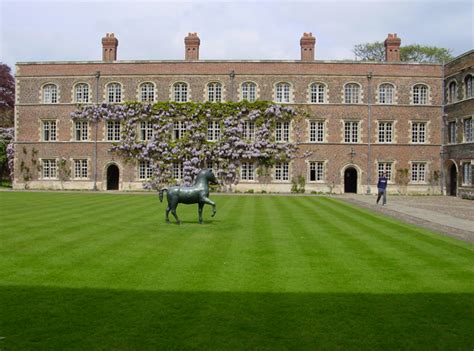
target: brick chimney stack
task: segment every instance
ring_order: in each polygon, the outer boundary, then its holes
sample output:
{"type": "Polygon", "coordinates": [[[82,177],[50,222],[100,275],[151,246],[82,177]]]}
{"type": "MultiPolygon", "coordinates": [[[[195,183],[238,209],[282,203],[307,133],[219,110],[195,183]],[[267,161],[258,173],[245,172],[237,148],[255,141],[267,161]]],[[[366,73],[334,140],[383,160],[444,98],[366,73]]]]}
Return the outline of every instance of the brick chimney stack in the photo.
{"type": "Polygon", "coordinates": [[[108,33],[105,35],[107,36],[102,38],[103,57],[102,60],[106,62],[112,62],[117,60],[117,54],[118,40],[119,39],[115,38],[114,33],[108,33]]]}
{"type": "Polygon", "coordinates": [[[199,60],[199,52],[200,40],[197,34],[198,33],[188,33],[188,37],[187,35],[184,40],[185,44],[185,60],[199,60]]]}
{"type": "Polygon", "coordinates": [[[316,38],[312,36],[312,32],[308,33],[305,32],[301,38],[300,40],[301,52],[301,61],[314,61],[315,57],[315,48],[316,38]]]}
{"type": "Polygon", "coordinates": [[[393,34],[389,33],[384,43],[385,47],[385,61],[388,62],[399,62],[400,60],[400,51],[401,39],[397,37],[397,33],[393,34]]]}

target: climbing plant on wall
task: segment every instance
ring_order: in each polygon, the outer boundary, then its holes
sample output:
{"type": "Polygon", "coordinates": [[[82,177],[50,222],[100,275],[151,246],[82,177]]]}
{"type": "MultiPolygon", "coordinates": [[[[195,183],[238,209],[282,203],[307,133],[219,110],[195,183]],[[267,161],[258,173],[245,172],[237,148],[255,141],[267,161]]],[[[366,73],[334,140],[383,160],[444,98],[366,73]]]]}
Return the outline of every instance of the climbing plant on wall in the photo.
{"type": "Polygon", "coordinates": [[[223,184],[229,187],[239,182],[238,170],[242,162],[253,162],[260,167],[268,167],[277,162],[286,162],[293,158],[296,150],[296,143],[275,141],[275,131],[277,123],[288,122],[297,116],[294,108],[272,104],[268,102],[259,101],[252,103],[245,102],[235,103],[186,103],[160,102],[152,105],[136,102],[117,104],[83,105],[70,115],[75,120],[86,120],[94,123],[112,121],[121,121],[121,140],[114,143],[111,151],[132,162],[143,161],[148,162],[152,170],[152,178],[143,184],[145,188],[158,188],[163,185],[175,182],[172,172],[173,162],[183,162],[183,185],[190,184],[200,169],[211,163],[218,166],[217,173],[223,184]],[[153,131],[148,138],[142,138],[140,128],[142,123],[149,123],[153,131]],[[244,129],[252,122],[252,135],[244,129]]]}

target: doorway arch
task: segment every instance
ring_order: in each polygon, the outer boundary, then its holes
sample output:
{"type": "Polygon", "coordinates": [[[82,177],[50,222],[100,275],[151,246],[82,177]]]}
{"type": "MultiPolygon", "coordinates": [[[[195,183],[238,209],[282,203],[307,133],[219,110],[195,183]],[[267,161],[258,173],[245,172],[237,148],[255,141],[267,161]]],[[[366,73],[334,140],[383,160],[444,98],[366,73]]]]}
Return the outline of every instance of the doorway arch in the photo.
{"type": "Polygon", "coordinates": [[[357,193],[358,173],[355,167],[349,166],[344,171],[344,193],[357,193]]]}
{"type": "Polygon", "coordinates": [[[119,190],[119,186],[120,172],[118,166],[115,164],[110,164],[107,168],[107,173],[106,171],[107,177],[107,190],[119,190]]]}
{"type": "Polygon", "coordinates": [[[449,168],[449,183],[448,194],[451,196],[457,196],[457,181],[458,175],[457,168],[454,162],[452,162],[450,167],[449,168]]]}

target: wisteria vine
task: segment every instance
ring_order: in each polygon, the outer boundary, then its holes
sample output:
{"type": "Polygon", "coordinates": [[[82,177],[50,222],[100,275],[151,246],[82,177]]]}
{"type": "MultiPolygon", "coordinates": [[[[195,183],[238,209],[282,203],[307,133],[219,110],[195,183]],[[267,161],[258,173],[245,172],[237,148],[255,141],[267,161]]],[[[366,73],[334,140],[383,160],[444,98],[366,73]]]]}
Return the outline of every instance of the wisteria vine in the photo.
{"type": "Polygon", "coordinates": [[[121,141],[113,143],[111,150],[129,161],[149,161],[153,175],[150,180],[144,183],[145,188],[159,188],[165,184],[175,183],[171,173],[173,162],[183,162],[183,185],[189,185],[202,167],[207,165],[211,162],[218,165],[217,173],[223,185],[230,187],[239,181],[238,172],[241,162],[254,162],[261,167],[269,167],[275,162],[289,161],[295,154],[297,144],[276,142],[274,133],[277,122],[288,122],[297,115],[292,107],[276,105],[262,101],[252,103],[245,102],[235,103],[186,103],[160,102],[152,105],[144,103],[134,102],[119,104],[81,105],[70,116],[75,120],[85,120],[95,123],[102,121],[121,121],[121,141]],[[151,122],[154,134],[147,140],[141,140],[139,133],[140,122],[151,122]],[[208,123],[219,123],[220,135],[216,141],[207,141],[208,123]],[[249,139],[244,137],[244,121],[254,122],[254,137],[249,139]],[[175,121],[180,121],[185,131],[179,139],[173,138],[173,127],[175,121]]]}
{"type": "Polygon", "coordinates": [[[1,143],[5,146],[7,161],[8,159],[8,168],[10,173],[10,177],[12,181],[13,180],[14,160],[14,154],[15,150],[14,145],[14,128],[0,128],[0,143],[1,143]]]}

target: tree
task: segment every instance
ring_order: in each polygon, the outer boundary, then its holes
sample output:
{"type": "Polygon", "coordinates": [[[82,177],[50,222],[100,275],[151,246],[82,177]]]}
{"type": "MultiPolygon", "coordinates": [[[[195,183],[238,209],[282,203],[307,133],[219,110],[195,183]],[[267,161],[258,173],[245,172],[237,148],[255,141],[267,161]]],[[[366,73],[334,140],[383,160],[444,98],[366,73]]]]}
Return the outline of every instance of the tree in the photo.
{"type": "Polygon", "coordinates": [[[6,64],[0,63],[0,127],[13,127],[13,113],[15,101],[15,84],[14,77],[12,76],[10,67],[6,64]]]}
{"type": "MultiPolygon", "coordinates": [[[[436,63],[447,62],[453,58],[451,49],[442,48],[431,46],[425,46],[417,44],[405,46],[400,46],[400,59],[404,62],[415,62],[436,63]]],[[[385,48],[383,42],[374,42],[372,43],[368,43],[355,45],[353,51],[357,59],[365,61],[385,61],[385,48]]]]}

